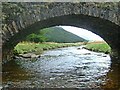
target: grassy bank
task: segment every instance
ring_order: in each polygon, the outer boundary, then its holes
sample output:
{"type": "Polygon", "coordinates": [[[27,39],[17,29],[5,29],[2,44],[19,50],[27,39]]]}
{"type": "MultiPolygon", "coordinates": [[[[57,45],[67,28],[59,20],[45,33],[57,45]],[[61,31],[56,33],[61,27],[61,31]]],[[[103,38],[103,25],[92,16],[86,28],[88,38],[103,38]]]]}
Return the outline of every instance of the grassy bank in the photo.
{"type": "Polygon", "coordinates": [[[14,54],[21,54],[28,53],[41,54],[43,51],[52,49],[64,47],[77,46],[84,44],[82,43],[55,43],[51,42],[41,43],[36,43],[26,42],[22,42],[18,44],[14,49],[14,54]]]}
{"type": "Polygon", "coordinates": [[[107,54],[111,52],[111,48],[110,47],[107,43],[103,42],[90,42],[92,43],[88,43],[85,48],[92,51],[98,52],[102,52],[107,54]]]}

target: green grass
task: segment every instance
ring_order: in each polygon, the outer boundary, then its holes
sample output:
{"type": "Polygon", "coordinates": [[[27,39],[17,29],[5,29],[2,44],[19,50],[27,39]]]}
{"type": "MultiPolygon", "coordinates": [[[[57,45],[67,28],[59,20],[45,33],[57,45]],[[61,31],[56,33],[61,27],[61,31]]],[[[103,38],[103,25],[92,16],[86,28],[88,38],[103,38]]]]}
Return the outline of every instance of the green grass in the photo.
{"type": "Polygon", "coordinates": [[[111,52],[111,48],[110,47],[107,43],[103,42],[98,42],[100,43],[91,43],[87,44],[85,48],[89,50],[98,52],[102,52],[107,54],[111,52]]]}
{"type": "Polygon", "coordinates": [[[14,49],[14,53],[15,55],[18,54],[30,53],[31,52],[37,54],[41,54],[43,51],[57,48],[65,47],[74,46],[78,46],[84,44],[82,43],[55,43],[51,42],[41,43],[36,43],[26,42],[22,42],[18,44],[17,44],[15,48],[14,49]]]}

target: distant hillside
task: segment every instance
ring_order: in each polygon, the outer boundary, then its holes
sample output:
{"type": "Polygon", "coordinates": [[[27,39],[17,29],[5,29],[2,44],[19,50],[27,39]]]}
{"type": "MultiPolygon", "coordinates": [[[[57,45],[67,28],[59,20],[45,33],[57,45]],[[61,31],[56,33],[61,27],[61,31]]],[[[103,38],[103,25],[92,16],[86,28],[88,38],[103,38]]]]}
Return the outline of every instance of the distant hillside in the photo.
{"type": "Polygon", "coordinates": [[[63,28],[59,27],[49,27],[51,28],[46,28],[41,30],[42,33],[44,33],[44,36],[48,39],[47,42],[55,42],[64,43],[68,43],[79,42],[88,41],[74,34],[64,30],[63,28]]]}
{"type": "Polygon", "coordinates": [[[46,28],[39,31],[39,32],[28,35],[25,40],[27,41],[36,42],[52,42],[65,43],[69,43],[80,42],[84,42],[88,41],[74,34],[67,31],[60,27],[49,27],[51,28],[46,28]]]}

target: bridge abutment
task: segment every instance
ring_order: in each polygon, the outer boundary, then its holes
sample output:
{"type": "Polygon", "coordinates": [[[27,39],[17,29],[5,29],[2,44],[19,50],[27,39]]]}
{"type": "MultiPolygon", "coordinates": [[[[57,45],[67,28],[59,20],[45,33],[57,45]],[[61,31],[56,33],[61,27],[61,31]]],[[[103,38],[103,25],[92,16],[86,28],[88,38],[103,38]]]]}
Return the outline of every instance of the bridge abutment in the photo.
{"type": "Polygon", "coordinates": [[[12,50],[6,49],[8,50],[4,50],[2,53],[2,64],[3,64],[13,59],[14,53],[13,55],[13,50],[12,50]]]}
{"type": "Polygon", "coordinates": [[[120,63],[120,49],[112,49],[112,52],[110,54],[111,60],[114,62],[120,63]]]}

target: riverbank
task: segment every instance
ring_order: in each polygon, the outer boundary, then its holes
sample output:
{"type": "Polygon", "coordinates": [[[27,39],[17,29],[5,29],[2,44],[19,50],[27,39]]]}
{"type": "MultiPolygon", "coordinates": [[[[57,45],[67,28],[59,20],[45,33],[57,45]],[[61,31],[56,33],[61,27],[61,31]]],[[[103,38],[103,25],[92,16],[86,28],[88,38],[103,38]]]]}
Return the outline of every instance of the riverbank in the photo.
{"type": "Polygon", "coordinates": [[[14,49],[14,54],[15,56],[19,56],[25,58],[36,58],[40,56],[44,51],[53,49],[65,47],[78,46],[85,45],[85,47],[82,47],[91,51],[100,52],[104,52],[102,53],[109,54],[111,51],[111,49],[107,43],[103,42],[91,42],[87,43],[87,44],[83,42],[77,43],[58,43],[50,42],[40,43],[24,42],[20,42],[14,49]]]}
{"type": "Polygon", "coordinates": [[[66,47],[75,46],[79,46],[85,44],[83,42],[77,43],[56,43],[52,42],[38,43],[24,42],[20,42],[14,49],[14,55],[20,56],[18,55],[22,56],[25,55],[26,57],[26,54],[28,58],[29,57],[34,54],[33,58],[35,55],[39,55],[43,53],[43,51],[54,49],[59,48],[66,47]]]}
{"type": "Polygon", "coordinates": [[[92,51],[98,52],[102,52],[106,54],[109,54],[111,51],[111,49],[109,45],[105,42],[91,42],[87,44],[86,45],[84,48],[89,50],[92,51]]]}

